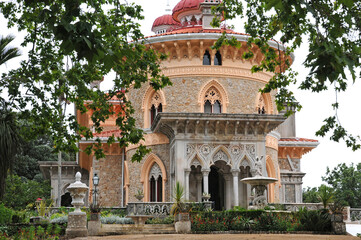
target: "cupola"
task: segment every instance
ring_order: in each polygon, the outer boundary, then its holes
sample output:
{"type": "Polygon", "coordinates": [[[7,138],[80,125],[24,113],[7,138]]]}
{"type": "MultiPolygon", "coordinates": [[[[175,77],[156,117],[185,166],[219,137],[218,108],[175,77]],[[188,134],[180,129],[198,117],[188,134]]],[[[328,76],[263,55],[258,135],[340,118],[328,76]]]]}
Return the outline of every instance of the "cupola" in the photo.
{"type": "Polygon", "coordinates": [[[174,20],[181,23],[181,26],[184,27],[201,26],[202,24],[202,13],[200,9],[199,8],[199,4],[205,1],[203,0],[181,0],[173,9],[173,13],[172,15],[174,20]]]}
{"type": "Polygon", "coordinates": [[[179,23],[174,20],[171,14],[166,14],[162,16],[157,18],[154,22],[152,27],[152,31],[157,34],[160,34],[168,32],[173,30],[179,27],[179,23]]]}

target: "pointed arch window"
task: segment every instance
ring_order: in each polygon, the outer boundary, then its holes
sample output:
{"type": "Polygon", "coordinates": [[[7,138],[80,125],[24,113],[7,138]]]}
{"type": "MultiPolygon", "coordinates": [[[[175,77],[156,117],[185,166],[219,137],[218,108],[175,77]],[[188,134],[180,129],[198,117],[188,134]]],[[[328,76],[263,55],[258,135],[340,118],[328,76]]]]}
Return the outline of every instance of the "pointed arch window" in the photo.
{"type": "Polygon", "coordinates": [[[210,54],[208,50],[206,50],[203,57],[203,65],[211,65],[211,58],[210,54]]]}
{"type": "Polygon", "coordinates": [[[163,184],[162,173],[160,168],[157,163],[154,163],[150,171],[149,176],[149,198],[150,202],[162,202],[163,196],[162,197],[163,191],[163,184]]]}
{"type": "Polygon", "coordinates": [[[219,51],[217,51],[215,55],[214,61],[214,65],[222,65],[222,57],[219,51]]]}
{"type": "Polygon", "coordinates": [[[222,113],[222,104],[220,95],[218,91],[213,87],[206,92],[204,99],[204,112],[207,113],[222,113]]]}
{"type": "Polygon", "coordinates": [[[150,116],[150,125],[152,125],[155,118],[158,113],[163,111],[163,107],[161,102],[161,98],[159,94],[160,93],[155,93],[151,99],[150,116]]]}

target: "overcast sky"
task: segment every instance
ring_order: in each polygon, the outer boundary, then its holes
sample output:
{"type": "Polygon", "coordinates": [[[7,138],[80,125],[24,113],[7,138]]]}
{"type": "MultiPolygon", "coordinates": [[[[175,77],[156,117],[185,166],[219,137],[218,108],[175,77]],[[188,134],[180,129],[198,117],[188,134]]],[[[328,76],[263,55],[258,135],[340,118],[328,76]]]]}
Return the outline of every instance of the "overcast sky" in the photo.
{"type": "MultiPolygon", "coordinates": [[[[295,87],[292,87],[298,101],[302,104],[303,109],[296,114],[296,133],[298,137],[316,139],[320,142],[319,147],[304,155],[301,161],[301,171],[307,173],[305,174],[303,187],[312,186],[310,187],[318,186],[322,183],[321,176],[325,175],[327,166],[333,168],[340,163],[353,163],[358,164],[361,160],[361,150],[354,152],[346,146],[344,142],[336,143],[329,140],[329,136],[324,138],[316,137],[315,133],[320,127],[324,119],[334,114],[331,105],[335,100],[335,94],[332,89],[322,93],[314,93],[299,90],[295,87]]],[[[351,78],[347,92],[338,95],[340,106],[338,113],[341,122],[346,129],[355,135],[361,135],[361,129],[359,125],[361,121],[360,101],[356,97],[360,94],[361,86],[360,79],[353,85],[351,78]]],[[[155,0],[151,1],[145,0],[134,0],[135,3],[142,5],[144,12],[145,20],[141,22],[143,33],[148,36],[153,34],[150,30],[154,20],[159,16],[165,14],[167,0],[155,0]]],[[[297,50],[295,53],[296,58],[293,64],[293,69],[299,72],[298,80],[302,81],[309,72],[302,65],[308,51],[307,44],[303,44],[302,48],[297,50]]],[[[4,19],[0,17],[1,35],[13,34],[18,38],[14,41],[13,46],[19,46],[22,40],[22,34],[13,29],[7,30],[4,19]]],[[[21,58],[17,58],[9,62],[6,67],[4,66],[0,68],[0,74],[13,68],[19,66],[18,63],[21,58]]],[[[227,23],[234,25],[237,32],[243,32],[241,19],[227,23]]],[[[178,0],[169,0],[171,10],[178,2],[178,0]]],[[[104,82],[102,89],[108,88],[104,82]]],[[[24,54],[27,51],[23,50],[24,54]]]]}

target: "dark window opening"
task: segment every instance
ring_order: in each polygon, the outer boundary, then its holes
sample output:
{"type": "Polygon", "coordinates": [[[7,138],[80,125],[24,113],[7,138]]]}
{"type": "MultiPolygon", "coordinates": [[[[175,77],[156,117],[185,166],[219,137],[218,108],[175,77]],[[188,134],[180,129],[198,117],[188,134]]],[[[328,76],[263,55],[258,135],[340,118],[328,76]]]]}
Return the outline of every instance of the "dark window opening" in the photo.
{"type": "Polygon", "coordinates": [[[208,50],[206,50],[203,57],[203,65],[211,65],[211,58],[210,54],[208,50]]]}
{"type": "Polygon", "coordinates": [[[163,177],[159,176],[157,182],[157,202],[162,202],[162,178],[163,177]]]}
{"type": "Polygon", "coordinates": [[[155,118],[157,111],[156,113],[156,109],[154,105],[153,104],[150,110],[151,118],[151,126],[155,118]]]}
{"type": "Polygon", "coordinates": [[[217,100],[213,105],[213,113],[221,113],[221,105],[219,101],[217,100]]]}
{"type": "Polygon", "coordinates": [[[217,51],[215,55],[214,61],[214,65],[222,65],[222,59],[221,55],[219,51],[217,51]]]}
{"type": "Polygon", "coordinates": [[[204,108],[204,112],[207,113],[212,113],[212,106],[210,102],[210,101],[207,100],[205,103],[204,108]]]}
{"type": "Polygon", "coordinates": [[[156,182],[153,176],[152,176],[150,180],[150,202],[155,202],[156,200],[156,182]]]}

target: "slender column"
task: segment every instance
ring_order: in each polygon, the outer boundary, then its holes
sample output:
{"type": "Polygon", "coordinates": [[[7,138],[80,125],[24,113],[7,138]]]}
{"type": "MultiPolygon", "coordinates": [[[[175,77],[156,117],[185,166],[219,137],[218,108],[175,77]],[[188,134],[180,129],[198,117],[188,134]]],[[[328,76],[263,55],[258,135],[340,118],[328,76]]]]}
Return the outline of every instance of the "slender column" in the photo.
{"type": "Polygon", "coordinates": [[[191,170],[192,169],[187,168],[183,171],[185,171],[185,199],[188,200],[189,200],[189,177],[191,170]]]}
{"type": "Polygon", "coordinates": [[[198,174],[196,175],[197,187],[197,200],[198,202],[202,202],[202,185],[201,187],[203,177],[202,174],[198,174]]]}
{"type": "Polygon", "coordinates": [[[203,178],[203,182],[204,186],[203,184],[204,191],[205,193],[209,193],[208,182],[208,177],[210,170],[208,169],[206,170],[202,170],[203,178]]]}
{"type": "Polygon", "coordinates": [[[224,177],[226,185],[225,189],[226,191],[225,196],[226,194],[226,199],[225,203],[226,201],[225,207],[226,205],[226,209],[231,209],[231,203],[232,205],[231,198],[232,198],[231,195],[231,183],[232,175],[230,174],[224,174],[224,177]]]}
{"type": "Polygon", "coordinates": [[[239,174],[240,170],[238,169],[233,169],[231,170],[233,177],[233,190],[234,198],[233,196],[234,200],[234,206],[239,206],[239,195],[238,190],[239,174]]]}

